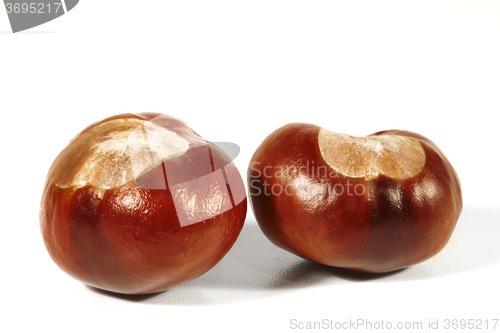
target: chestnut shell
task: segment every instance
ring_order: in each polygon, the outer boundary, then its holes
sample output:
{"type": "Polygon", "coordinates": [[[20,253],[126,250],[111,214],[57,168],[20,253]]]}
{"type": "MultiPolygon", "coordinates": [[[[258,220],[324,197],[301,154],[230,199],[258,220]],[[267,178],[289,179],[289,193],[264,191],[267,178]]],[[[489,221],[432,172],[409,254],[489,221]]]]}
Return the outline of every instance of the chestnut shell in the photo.
{"type": "Polygon", "coordinates": [[[218,147],[202,139],[183,122],[171,117],[154,113],[145,113],[137,115],[127,114],[117,115],[91,125],[83,132],[108,120],[122,118],[132,118],[145,119],[174,132],[189,141],[190,145],[205,143],[205,149],[190,148],[184,154],[166,161],[136,179],[115,188],[101,189],[89,184],[82,187],[61,188],[54,183],[54,172],[64,151],[55,160],[48,173],[41,200],[40,225],[44,242],[51,257],[60,268],[70,275],[88,285],[113,292],[127,294],[145,294],[158,292],[200,276],[216,265],[230,249],[238,237],[245,219],[247,203],[242,179],[230,158],[218,147]],[[197,185],[198,195],[210,196],[210,189],[216,186],[211,177],[199,178],[218,169],[222,169],[233,208],[195,223],[182,225],[175,204],[188,206],[189,202],[174,202],[171,189],[174,182],[182,187],[184,182],[196,178],[204,180],[197,185]],[[167,186],[146,186],[160,182],[167,186]]]}
{"type": "Polygon", "coordinates": [[[462,208],[462,197],[459,179],[452,166],[438,147],[428,139],[418,134],[406,131],[395,130],[379,132],[371,135],[393,134],[412,137],[420,141],[427,159],[423,168],[417,175],[407,179],[392,179],[382,174],[372,179],[348,177],[334,171],[324,160],[318,146],[319,126],[302,123],[284,125],[267,137],[253,155],[248,170],[248,186],[252,209],[260,228],[271,241],[278,246],[302,257],[319,263],[365,273],[380,273],[392,271],[422,262],[438,253],[446,244],[451,237],[462,208]],[[349,187],[352,195],[346,194],[349,187]],[[340,196],[338,189],[344,189],[340,196]]]}

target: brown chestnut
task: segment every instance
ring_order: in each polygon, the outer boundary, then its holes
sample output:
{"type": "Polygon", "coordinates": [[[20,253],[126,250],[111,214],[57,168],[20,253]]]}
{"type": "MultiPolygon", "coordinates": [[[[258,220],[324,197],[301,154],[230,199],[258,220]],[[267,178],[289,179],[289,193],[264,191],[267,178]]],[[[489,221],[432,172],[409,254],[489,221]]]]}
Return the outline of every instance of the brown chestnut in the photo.
{"type": "Polygon", "coordinates": [[[203,139],[182,121],[162,114],[144,113],[117,115],[92,124],[75,137],[54,161],[48,173],[42,196],[40,218],[41,231],[48,252],[57,265],[70,275],[88,285],[109,291],[127,294],[145,294],[161,291],[196,277],[208,271],[229,251],[241,231],[246,215],[246,196],[243,182],[238,171],[226,153],[215,145],[203,139]]]}
{"type": "Polygon", "coordinates": [[[267,237],[278,246],[302,257],[319,263],[365,273],[379,273],[392,271],[422,262],[438,253],[446,244],[451,236],[462,209],[462,199],[459,179],[453,167],[438,147],[428,139],[418,134],[399,130],[383,131],[364,137],[356,137],[335,133],[314,125],[302,123],[284,125],[267,137],[253,155],[248,170],[248,184],[251,203],[257,222],[267,237]]]}

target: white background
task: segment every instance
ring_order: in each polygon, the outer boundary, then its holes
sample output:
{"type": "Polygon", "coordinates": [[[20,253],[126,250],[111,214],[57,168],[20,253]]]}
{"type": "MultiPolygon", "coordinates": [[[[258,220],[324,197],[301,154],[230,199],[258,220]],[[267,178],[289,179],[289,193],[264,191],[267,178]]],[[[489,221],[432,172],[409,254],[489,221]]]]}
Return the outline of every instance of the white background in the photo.
{"type": "Polygon", "coordinates": [[[500,1],[282,1],[270,0],[236,1],[82,0],[71,12],[56,20],[19,34],[11,34],[4,8],[0,9],[0,93],[2,160],[1,222],[2,305],[0,332],[207,332],[292,332],[291,319],[303,322],[327,319],[336,322],[363,319],[377,323],[422,321],[425,329],[431,319],[443,327],[447,319],[500,319],[499,293],[500,267],[499,146],[497,113],[500,109],[500,1]],[[308,122],[336,131],[360,136],[385,129],[407,129],[427,136],[440,146],[456,169],[461,179],[465,206],[450,243],[439,255],[424,263],[392,275],[367,278],[308,263],[275,247],[262,235],[250,210],[244,230],[233,248],[217,267],[195,280],[152,297],[118,298],[92,290],[66,275],[51,261],[44,247],[38,225],[39,204],[45,175],[54,158],[82,128],[115,113],[164,112],[182,119],[207,140],[239,143],[242,152],[235,162],[244,176],[253,151],[269,133],[288,122],[308,122]]]}

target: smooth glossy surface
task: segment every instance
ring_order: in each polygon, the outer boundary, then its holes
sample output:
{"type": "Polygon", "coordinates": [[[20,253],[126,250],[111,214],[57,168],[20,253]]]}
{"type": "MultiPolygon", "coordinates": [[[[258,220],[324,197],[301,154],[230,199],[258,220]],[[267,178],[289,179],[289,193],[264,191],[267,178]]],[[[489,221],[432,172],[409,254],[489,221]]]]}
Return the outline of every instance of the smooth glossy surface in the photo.
{"type": "MultiPolygon", "coordinates": [[[[100,188],[88,183],[81,187],[78,183],[68,187],[57,186],[54,181],[55,172],[66,172],[59,165],[70,162],[60,160],[66,155],[64,150],[54,162],[48,174],[41,204],[40,223],[43,237],[48,251],[52,258],[65,272],[89,285],[113,292],[131,294],[145,294],[161,291],[205,273],[217,263],[229,250],[239,235],[246,216],[246,198],[243,182],[236,168],[226,154],[216,146],[205,141],[181,121],[164,115],[154,114],[126,114],[109,118],[90,126],[75,138],[67,149],[83,135],[103,123],[120,119],[133,119],[146,120],[163,127],[189,142],[189,149],[181,155],[172,157],[124,184],[111,188],[100,188]]],[[[126,167],[117,163],[115,167],[126,167]]]]}
{"type": "Polygon", "coordinates": [[[419,140],[425,153],[425,164],[419,173],[408,179],[393,179],[382,174],[370,179],[349,177],[335,171],[323,159],[318,144],[319,126],[299,123],[286,125],[272,133],[259,147],[252,158],[248,172],[249,191],[253,210],[261,229],[275,244],[300,256],[320,263],[370,273],[388,272],[412,265],[430,258],[441,250],[449,240],[461,211],[462,201],[459,180],[451,165],[436,145],[429,140],[417,134],[403,131],[387,131],[374,134],[409,136],[419,140]]]}

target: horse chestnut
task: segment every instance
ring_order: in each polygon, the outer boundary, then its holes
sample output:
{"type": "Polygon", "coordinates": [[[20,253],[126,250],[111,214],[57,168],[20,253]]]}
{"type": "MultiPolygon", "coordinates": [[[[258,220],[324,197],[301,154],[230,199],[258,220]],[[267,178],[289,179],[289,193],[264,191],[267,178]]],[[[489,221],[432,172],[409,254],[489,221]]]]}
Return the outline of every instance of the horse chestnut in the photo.
{"type": "Polygon", "coordinates": [[[70,275],[90,286],[114,292],[128,294],[144,294],[158,292],[203,274],[215,265],[230,249],[241,231],[246,215],[246,198],[244,185],[239,173],[229,157],[217,146],[204,140],[183,122],[165,115],[144,113],[117,115],[91,125],[75,137],[56,159],[49,170],[43,192],[40,216],[41,231],[48,252],[57,265],[70,275]]]}
{"type": "Polygon", "coordinates": [[[446,244],[451,236],[462,208],[462,198],[459,180],[453,167],[438,147],[428,139],[416,133],[396,130],[380,132],[364,137],[356,137],[334,133],[314,125],[296,123],[284,126],[268,136],[252,156],[248,171],[248,181],[251,204],[257,221],[267,237],[277,245],[302,257],[324,264],[366,273],[379,273],[392,271],[424,261],[439,252],[446,244]]]}

